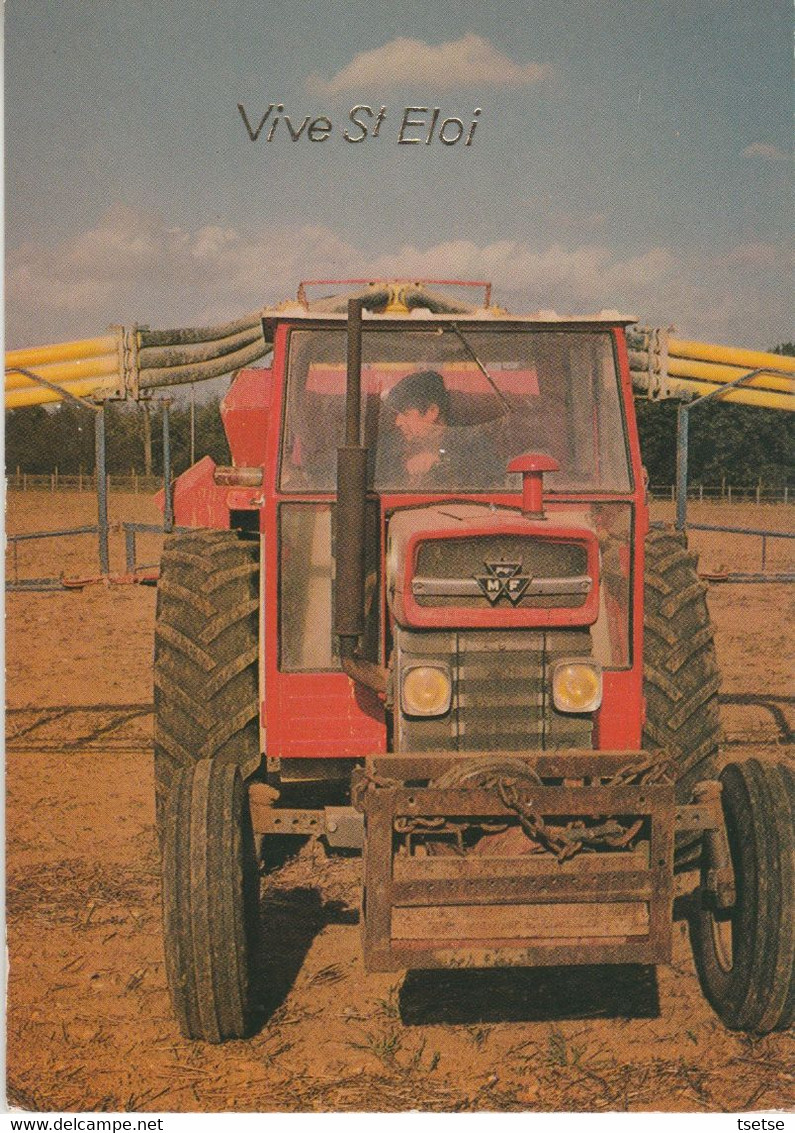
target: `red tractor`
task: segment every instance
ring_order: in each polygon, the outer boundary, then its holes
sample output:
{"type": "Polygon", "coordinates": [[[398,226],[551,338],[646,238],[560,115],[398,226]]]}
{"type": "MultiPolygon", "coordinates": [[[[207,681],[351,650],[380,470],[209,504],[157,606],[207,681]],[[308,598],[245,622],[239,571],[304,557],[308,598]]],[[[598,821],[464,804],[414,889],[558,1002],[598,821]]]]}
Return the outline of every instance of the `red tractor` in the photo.
{"type": "Polygon", "coordinates": [[[234,463],[223,469],[206,457],[175,482],[177,526],[164,550],[158,596],[155,667],[157,817],[163,858],[165,948],[170,992],[184,1035],[215,1041],[246,1035],[256,1024],[260,862],[266,838],[287,834],[322,836],[330,846],[363,849],[362,943],[367,969],[656,963],[670,960],[675,874],[698,870],[690,911],[691,938],[704,992],[728,1027],[758,1033],[786,1027],[793,1017],[793,775],[788,767],[751,760],[717,769],[719,681],[704,589],[682,537],[663,527],[650,529],[625,339],[627,320],[610,313],[588,318],[514,317],[495,307],[464,305],[425,285],[373,284],[354,296],[285,305],[263,317],[263,333],[274,346],[270,367],[239,372],[221,411],[234,463]]]}

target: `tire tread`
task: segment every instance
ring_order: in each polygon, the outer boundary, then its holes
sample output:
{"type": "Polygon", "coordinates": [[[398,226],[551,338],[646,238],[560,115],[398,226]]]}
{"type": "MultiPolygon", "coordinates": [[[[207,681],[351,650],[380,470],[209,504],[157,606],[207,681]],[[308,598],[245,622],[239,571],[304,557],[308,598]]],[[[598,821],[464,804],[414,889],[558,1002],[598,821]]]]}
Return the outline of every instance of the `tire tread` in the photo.
{"type": "Polygon", "coordinates": [[[259,567],[257,542],[242,540],[234,530],[197,530],[169,537],[162,556],[156,620],[154,680],[155,704],[155,772],[158,820],[161,836],[169,785],[176,770],[200,759],[217,758],[240,765],[244,777],[254,772],[260,762],[258,665],[259,649],[259,567]]]}
{"type": "Polygon", "coordinates": [[[696,575],[697,557],[688,551],[683,537],[670,528],[651,529],[646,540],[644,638],[644,692],[648,708],[643,737],[644,747],[668,753],[674,770],[677,802],[689,802],[694,784],[699,780],[716,777],[720,729],[718,698],[720,679],[714,648],[713,633],[706,602],[706,588],[696,575]]]}
{"type": "Polygon", "coordinates": [[[163,881],[164,938],[167,978],[174,1010],[184,1036],[216,1043],[248,1035],[254,1020],[252,1008],[257,956],[259,887],[246,793],[238,766],[215,759],[203,759],[175,773],[169,796],[169,827],[165,835],[163,881]]]}
{"type": "Polygon", "coordinates": [[[723,805],[737,886],[732,965],[723,967],[713,940],[714,913],[702,898],[691,920],[691,938],[697,969],[704,993],[728,1028],[761,1035],[792,1025],[795,994],[795,831],[793,821],[792,775],[788,767],[753,760],[730,764],[722,771],[723,805]]]}

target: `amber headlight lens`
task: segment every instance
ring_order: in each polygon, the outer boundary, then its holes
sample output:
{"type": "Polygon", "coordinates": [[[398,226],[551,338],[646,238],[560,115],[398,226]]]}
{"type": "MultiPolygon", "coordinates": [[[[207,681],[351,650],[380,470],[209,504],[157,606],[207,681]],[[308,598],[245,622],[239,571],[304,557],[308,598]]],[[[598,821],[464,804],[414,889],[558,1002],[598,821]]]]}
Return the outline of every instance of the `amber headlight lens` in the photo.
{"type": "Polygon", "coordinates": [[[552,684],[554,705],[560,712],[581,713],[593,711],[600,706],[602,697],[602,676],[600,666],[592,661],[561,661],[554,667],[552,684]]]}
{"type": "Polygon", "coordinates": [[[413,716],[437,716],[445,714],[450,709],[452,688],[450,674],[446,668],[427,666],[415,666],[404,673],[402,684],[402,707],[405,714],[413,716]]]}

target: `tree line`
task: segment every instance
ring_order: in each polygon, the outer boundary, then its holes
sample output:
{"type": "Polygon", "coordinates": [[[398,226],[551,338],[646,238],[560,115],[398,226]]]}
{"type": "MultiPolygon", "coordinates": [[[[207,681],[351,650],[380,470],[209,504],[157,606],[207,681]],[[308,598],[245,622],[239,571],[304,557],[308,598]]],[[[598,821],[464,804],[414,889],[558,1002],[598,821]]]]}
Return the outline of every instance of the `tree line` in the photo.
{"type": "MultiPolygon", "coordinates": [[[[689,451],[689,480],[691,484],[717,485],[724,479],[737,486],[761,483],[770,488],[786,486],[792,467],[792,454],[795,450],[795,414],[751,407],[716,403],[692,414],[689,451]]],[[[40,406],[10,411],[6,415],[5,451],[6,473],[59,473],[69,475],[94,471],[94,412],[66,403],[48,410],[40,406]]],[[[106,453],[108,473],[162,474],[162,409],[159,404],[110,403],[106,406],[106,453]]],[[[675,477],[676,447],[676,401],[653,402],[641,399],[636,401],[642,455],[652,484],[673,484],[675,477]]],[[[193,424],[195,459],[208,454],[219,464],[232,463],[220,416],[220,396],[195,405],[193,424]]],[[[172,403],[169,413],[172,470],[177,475],[189,466],[191,453],[191,406],[172,403]]],[[[786,342],[775,351],[795,356],[795,344],[786,342]]]]}
{"type": "MultiPolygon", "coordinates": [[[[95,423],[93,410],[64,403],[50,409],[38,406],[10,411],[6,415],[5,450],[6,474],[58,472],[65,475],[93,472],[95,461],[95,423]]],[[[109,474],[128,474],[163,475],[163,410],[159,403],[120,403],[108,402],[105,409],[106,467],[109,474]]],[[[193,429],[195,459],[209,454],[219,465],[232,463],[220,415],[220,397],[195,406],[193,429]]],[[[191,464],[191,413],[190,406],[169,406],[169,429],[172,471],[177,475],[191,464]]]]}

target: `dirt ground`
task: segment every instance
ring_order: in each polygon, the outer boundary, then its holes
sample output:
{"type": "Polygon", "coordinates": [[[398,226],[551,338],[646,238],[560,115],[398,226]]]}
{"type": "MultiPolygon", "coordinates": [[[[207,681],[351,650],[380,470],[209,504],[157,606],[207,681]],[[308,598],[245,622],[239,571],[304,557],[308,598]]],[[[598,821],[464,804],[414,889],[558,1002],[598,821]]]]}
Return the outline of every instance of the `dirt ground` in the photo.
{"type": "MultiPolygon", "coordinates": [[[[168,1002],[162,953],[151,753],[152,651],[155,593],[152,587],[97,585],[82,590],[7,594],[7,926],[9,959],[7,1072],[10,1103],[37,1111],[401,1111],[735,1111],[791,1108],[795,1102],[793,1038],[781,1034],[754,1039],[726,1032],[705,1002],[696,980],[684,923],[676,924],[673,964],[651,968],[368,974],[362,968],[358,918],[360,858],[328,854],[311,842],[266,875],[263,885],[264,959],[270,989],[266,1024],[252,1039],[215,1046],[182,1040],[168,1002]]],[[[792,586],[711,584],[709,595],[723,677],[724,757],[785,758],[792,727],[792,586]]],[[[94,522],[94,502],[89,494],[9,493],[9,533],[94,522]]],[[[96,574],[96,548],[90,536],[22,544],[17,565],[20,575],[96,574]]],[[[692,534],[704,571],[759,570],[760,541],[713,533],[692,534]]],[[[696,521],[792,529],[795,508],[693,506],[696,521]]],[[[157,521],[151,499],[129,495],[112,499],[112,518],[157,521]]],[[[793,544],[783,540],[768,544],[768,569],[784,569],[793,544]]],[[[123,569],[123,544],[118,531],[113,536],[112,569],[123,569]]],[[[153,562],[158,542],[152,538],[139,557],[153,562]]],[[[655,518],[668,518],[669,507],[656,505],[655,518]]]]}

